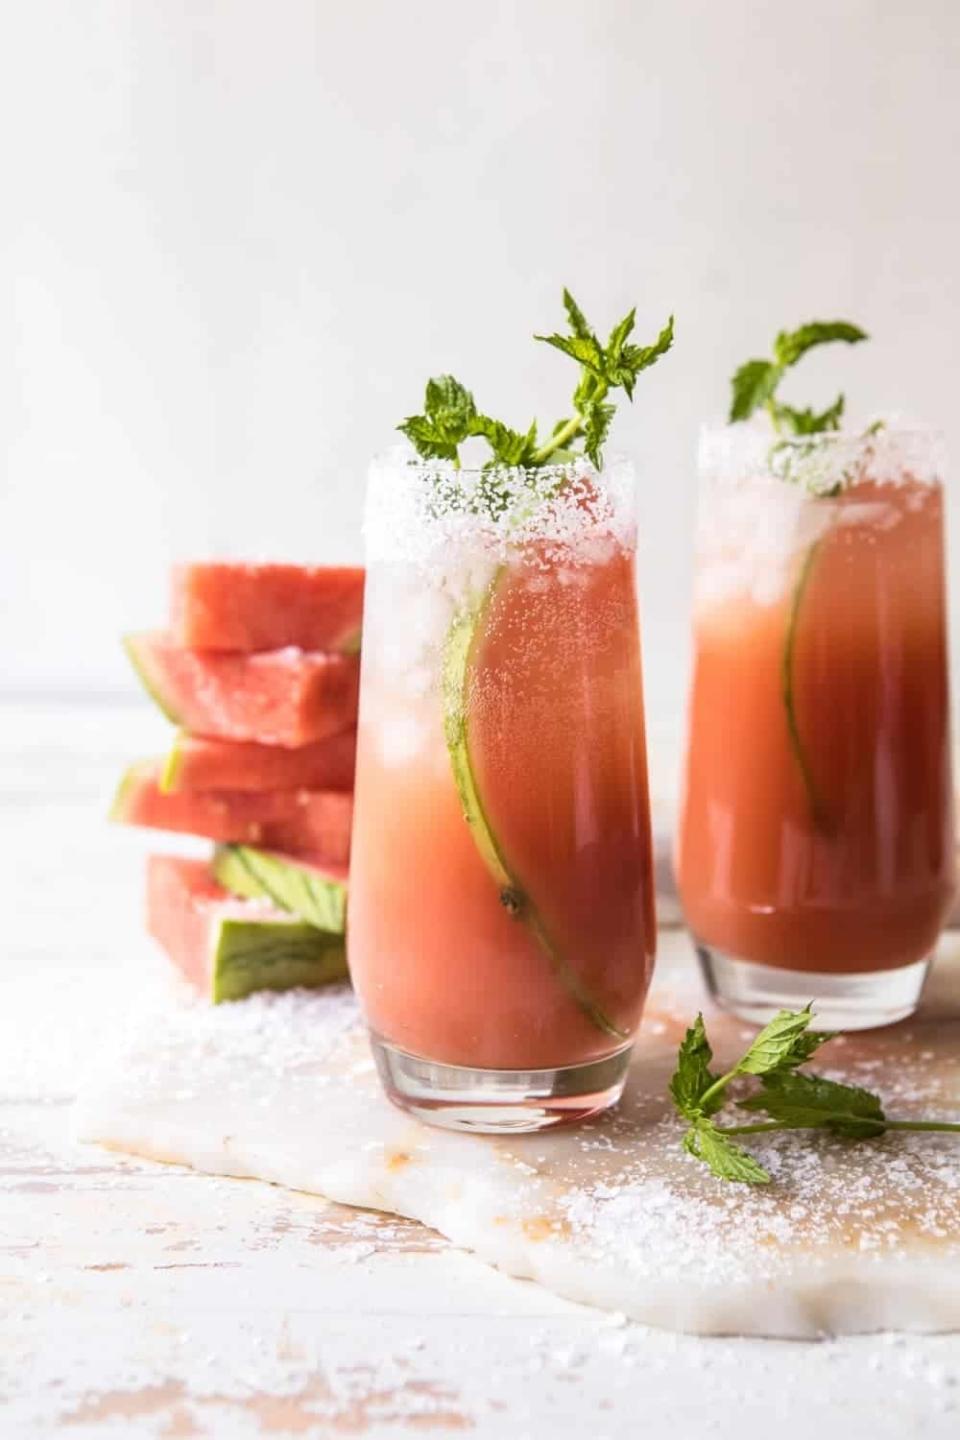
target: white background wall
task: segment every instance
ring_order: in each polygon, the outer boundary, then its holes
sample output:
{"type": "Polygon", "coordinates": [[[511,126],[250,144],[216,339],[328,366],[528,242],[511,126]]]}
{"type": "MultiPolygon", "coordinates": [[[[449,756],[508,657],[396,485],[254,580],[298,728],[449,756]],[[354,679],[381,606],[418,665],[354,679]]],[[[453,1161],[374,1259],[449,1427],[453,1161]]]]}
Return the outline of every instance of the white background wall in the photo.
{"type": "Polygon", "coordinates": [[[641,330],[653,334],[669,308],[679,317],[676,352],[646,378],[617,436],[642,462],[643,573],[648,683],[655,723],[669,723],[683,691],[695,428],[724,407],[729,372],[784,325],[834,313],[860,320],[876,337],[871,345],[810,361],[796,398],[826,401],[842,383],[856,412],[892,407],[944,424],[960,458],[960,3],[950,0],[277,0],[36,0],[2,6],[0,68],[2,302],[0,306],[0,686],[15,690],[127,689],[116,633],[163,618],[165,568],[173,554],[219,549],[324,560],[357,556],[365,460],[418,401],[424,377],[442,367],[463,375],[488,406],[518,420],[556,413],[569,395],[570,364],[526,338],[555,321],[564,282],[605,325],[637,301],[641,330]]]}

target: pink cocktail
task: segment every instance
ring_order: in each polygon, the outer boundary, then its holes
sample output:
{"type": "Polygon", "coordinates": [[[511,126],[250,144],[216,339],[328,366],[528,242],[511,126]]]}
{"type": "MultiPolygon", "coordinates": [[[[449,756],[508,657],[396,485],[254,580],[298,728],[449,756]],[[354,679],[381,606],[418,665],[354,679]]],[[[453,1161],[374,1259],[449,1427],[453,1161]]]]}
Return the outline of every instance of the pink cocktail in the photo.
{"type": "Polygon", "coordinates": [[[500,472],[492,504],[489,473],[396,461],[373,468],[367,513],[368,569],[349,925],[350,962],[387,1089],[398,1102],[444,1124],[483,1129],[528,1129],[604,1108],[618,1097],[652,969],[655,937],[639,638],[635,592],[632,474],[622,465],[600,475],[586,463],[536,472],[500,472]]]}
{"type": "Polygon", "coordinates": [[[729,430],[707,442],[696,596],[689,743],[677,865],[682,899],[709,981],[722,1001],[748,1018],[763,1019],[778,1007],[815,1001],[822,1023],[847,1029],[898,1019],[912,1010],[955,891],[955,847],[950,756],[943,542],[943,499],[939,468],[926,436],[890,431],[867,437],[826,436],[778,445],[771,464],[748,453],[754,437],[729,430]]]}

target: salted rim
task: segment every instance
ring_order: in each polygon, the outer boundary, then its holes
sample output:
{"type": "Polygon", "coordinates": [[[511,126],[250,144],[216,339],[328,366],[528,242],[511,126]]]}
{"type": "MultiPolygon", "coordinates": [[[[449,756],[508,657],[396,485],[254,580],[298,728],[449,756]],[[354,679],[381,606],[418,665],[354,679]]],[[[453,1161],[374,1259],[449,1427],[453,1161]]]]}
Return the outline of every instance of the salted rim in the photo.
{"type": "Polygon", "coordinates": [[[370,463],[371,470],[398,469],[405,474],[427,479],[440,475],[474,478],[493,475],[516,477],[537,476],[562,476],[588,473],[601,479],[621,466],[633,466],[630,457],[619,452],[611,456],[599,470],[587,456],[577,456],[572,460],[539,466],[475,465],[455,465],[452,460],[444,459],[426,460],[418,456],[411,446],[400,444],[375,454],[370,463]]]}
{"type": "Polygon", "coordinates": [[[612,457],[600,470],[584,457],[554,465],[536,467],[456,466],[449,460],[424,461],[400,446],[374,458],[370,467],[363,528],[368,560],[423,559],[436,553],[439,544],[460,550],[472,546],[504,550],[537,540],[574,550],[589,539],[609,535],[629,543],[636,530],[636,489],[633,463],[623,455],[612,457]]]}
{"type": "Polygon", "coordinates": [[[902,483],[906,478],[928,484],[942,483],[946,467],[944,431],[938,427],[884,421],[876,432],[831,431],[809,436],[778,436],[767,425],[745,422],[705,425],[699,430],[698,467],[702,479],[719,483],[796,482],[817,499],[832,498],[833,488],[845,489],[869,467],[870,478],[882,483],[902,483]]]}

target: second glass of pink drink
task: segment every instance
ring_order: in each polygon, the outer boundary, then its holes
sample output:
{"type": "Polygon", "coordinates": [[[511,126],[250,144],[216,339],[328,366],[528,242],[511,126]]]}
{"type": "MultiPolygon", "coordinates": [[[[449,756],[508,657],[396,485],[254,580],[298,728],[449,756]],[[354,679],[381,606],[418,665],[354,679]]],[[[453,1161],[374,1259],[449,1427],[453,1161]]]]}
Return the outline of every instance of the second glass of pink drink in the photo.
{"type": "Polygon", "coordinates": [[[956,880],[948,702],[941,465],[931,434],[889,428],[859,436],[832,433],[777,443],[750,427],[736,426],[704,435],[689,741],[678,855],[680,892],[709,986],[721,1003],[745,1018],[763,1022],[780,1007],[815,1003],[818,1022],[832,1028],[863,1028],[903,1018],[917,1005],[931,953],[952,904],[956,880]]]}
{"type": "Polygon", "coordinates": [[[590,1113],[618,1099],[651,973],[655,936],[639,639],[634,579],[633,482],[626,465],[599,474],[586,465],[505,478],[507,503],[496,516],[476,502],[489,473],[410,463],[400,458],[373,467],[367,509],[367,583],[350,910],[350,962],[386,1088],[395,1099],[438,1123],[473,1128],[528,1129],[590,1113]]]}

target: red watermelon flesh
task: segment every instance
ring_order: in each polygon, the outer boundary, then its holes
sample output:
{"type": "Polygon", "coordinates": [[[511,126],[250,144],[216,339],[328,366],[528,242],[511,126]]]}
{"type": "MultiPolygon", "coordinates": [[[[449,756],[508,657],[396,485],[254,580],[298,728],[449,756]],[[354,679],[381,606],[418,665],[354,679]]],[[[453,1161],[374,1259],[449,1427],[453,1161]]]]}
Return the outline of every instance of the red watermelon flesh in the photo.
{"type": "Polygon", "coordinates": [[[291,815],[263,824],[262,847],[312,860],[317,864],[346,864],[349,860],[353,805],[353,794],[331,792],[298,792],[300,803],[291,815]]]}
{"type": "Polygon", "coordinates": [[[253,652],[294,646],[306,650],[355,652],[359,647],[364,581],[364,569],[352,567],[309,567],[286,564],[211,562],[180,565],[173,572],[171,628],[176,643],[193,648],[253,652]]]}
{"type": "Polygon", "coordinates": [[[243,914],[244,906],[216,883],[204,861],[164,855],[152,855],[147,860],[146,922],[148,933],[156,939],[192,985],[203,992],[209,985],[209,952],[207,943],[211,918],[216,908],[225,919],[229,909],[237,915],[243,914]]]}
{"type": "Polygon", "coordinates": [[[205,862],[168,855],[154,855],[147,860],[147,930],[193,987],[215,1002],[239,999],[257,990],[322,985],[346,976],[346,960],[342,936],[327,934],[263,900],[237,899],[217,884],[205,862]]]}
{"type": "Polygon", "coordinates": [[[124,645],[146,689],[170,719],[195,734],[297,748],[356,727],[359,684],[359,658],[289,648],[248,655],[186,649],[161,632],[127,636],[124,645]]]}
{"type": "Polygon", "coordinates": [[[209,791],[213,790],[266,791],[295,789],[349,791],[353,788],[356,750],[356,730],[352,730],[296,749],[181,734],[177,738],[167,760],[161,780],[164,791],[209,791]]]}
{"type": "Polygon", "coordinates": [[[263,793],[238,791],[181,792],[165,793],[158,786],[163,761],[144,761],[130,768],[121,781],[109,816],[120,823],[205,837],[221,842],[254,845],[301,854],[310,853],[332,864],[345,864],[349,857],[353,795],[335,792],[281,791],[263,793]]]}

